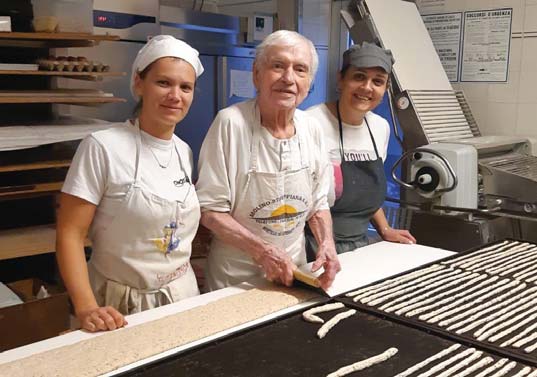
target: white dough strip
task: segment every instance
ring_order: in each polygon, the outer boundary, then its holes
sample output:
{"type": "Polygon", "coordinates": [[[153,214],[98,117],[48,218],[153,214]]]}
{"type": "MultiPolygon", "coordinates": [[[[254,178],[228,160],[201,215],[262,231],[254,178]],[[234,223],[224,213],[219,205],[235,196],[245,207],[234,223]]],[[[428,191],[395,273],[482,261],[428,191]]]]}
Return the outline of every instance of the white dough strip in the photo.
{"type": "Polygon", "coordinates": [[[522,259],[528,258],[534,256],[537,249],[534,245],[529,245],[524,247],[514,251],[504,255],[496,261],[487,263],[487,265],[479,269],[484,270],[491,274],[496,273],[496,270],[504,268],[507,265],[512,265],[516,263],[522,259]]]}
{"type": "Polygon", "coordinates": [[[403,307],[411,303],[417,302],[423,299],[434,295],[442,291],[455,285],[460,284],[464,281],[474,278],[476,274],[472,274],[472,275],[459,278],[455,277],[454,279],[451,278],[444,281],[437,282],[417,292],[413,292],[397,298],[387,303],[380,307],[380,309],[389,312],[394,311],[403,307]],[[430,288],[436,288],[429,291],[430,288]]]}
{"type": "Polygon", "coordinates": [[[533,306],[537,303],[537,293],[533,293],[533,294],[526,298],[527,302],[522,305],[518,302],[513,303],[497,312],[492,314],[485,318],[475,322],[479,324],[486,322],[486,324],[479,329],[475,331],[474,335],[479,336],[484,333],[490,328],[494,327],[499,323],[503,323],[514,315],[523,311],[522,316],[524,316],[526,312],[523,312],[529,308],[529,313],[537,308],[533,306]]]}
{"type": "Polygon", "coordinates": [[[483,367],[492,363],[493,363],[494,359],[492,357],[488,356],[476,363],[462,372],[457,374],[456,376],[459,377],[464,377],[469,375],[483,367]]]}
{"type": "Polygon", "coordinates": [[[492,259],[494,260],[499,257],[503,257],[505,253],[513,250],[518,247],[528,245],[525,243],[516,242],[504,245],[494,250],[487,252],[486,255],[482,255],[478,258],[473,258],[470,260],[464,261],[458,264],[460,268],[467,267],[471,267],[475,263],[481,263],[488,260],[492,259]]]}
{"type": "Polygon", "coordinates": [[[536,348],[537,350],[537,343],[535,343],[530,346],[526,347],[524,350],[525,353],[532,353],[536,348]]]}
{"type": "Polygon", "coordinates": [[[422,320],[426,320],[430,323],[436,323],[448,316],[443,314],[448,311],[461,304],[474,298],[482,295],[490,290],[512,282],[512,281],[508,279],[504,279],[490,286],[483,288],[479,291],[465,297],[463,297],[450,304],[445,306],[426,314],[420,316],[419,318],[422,320]]]}
{"type": "Polygon", "coordinates": [[[505,269],[499,273],[500,276],[504,276],[512,273],[516,271],[524,270],[527,266],[534,266],[537,259],[537,255],[530,260],[526,260],[525,263],[521,264],[517,266],[514,266],[508,269],[505,269]]]}
{"type": "Polygon", "coordinates": [[[524,367],[524,368],[514,375],[511,377],[523,377],[527,375],[531,372],[531,368],[529,367],[524,367]]]}
{"type": "Polygon", "coordinates": [[[525,288],[526,284],[514,280],[513,282],[495,289],[471,302],[442,314],[442,316],[447,317],[464,310],[471,308],[471,309],[440,322],[438,326],[445,326],[461,319],[492,305],[496,302],[498,302],[512,295],[520,290],[525,288]],[[509,291],[499,296],[495,299],[488,301],[484,304],[476,306],[475,305],[480,303],[506,289],[510,289],[509,291]],[[513,286],[516,288],[510,290],[513,286]]]}
{"type": "Polygon", "coordinates": [[[510,249],[505,250],[501,254],[497,255],[492,255],[482,260],[477,261],[473,262],[468,265],[463,265],[459,267],[469,270],[476,271],[483,271],[490,267],[505,263],[505,260],[511,257],[518,257],[519,253],[528,249],[534,246],[529,244],[525,243],[524,244],[518,245],[510,249]]]}
{"type": "MultiPolygon", "coordinates": [[[[500,281],[490,286],[489,285],[500,278],[496,276],[494,276],[476,285],[475,284],[475,279],[472,280],[455,288],[455,289],[444,292],[434,298],[436,302],[433,304],[418,308],[406,314],[409,316],[419,314],[433,309],[439,306],[443,307],[430,313],[435,313],[440,310],[444,311],[453,308],[455,303],[461,303],[472,299],[473,297],[481,295],[482,293],[507,283],[510,281],[508,280],[505,282],[500,281]],[[441,300],[437,300],[445,296],[449,296],[446,298],[441,300]],[[462,289],[464,291],[454,294],[454,293],[462,289]],[[451,302],[453,304],[442,306],[451,302]],[[469,285],[470,289],[466,289],[469,285]],[[480,289],[486,287],[484,290],[480,289]]],[[[487,275],[481,275],[480,280],[487,277],[487,275]]]]}
{"type": "Polygon", "coordinates": [[[468,357],[459,362],[443,372],[437,375],[436,377],[448,377],[450,376],[457,371],[463,368],[468,366],[469,364],[478,359],[482,356],[483,352],[481,351],[477,351],[472,354],[468,357]]]}
{"type": "Polygon", "coordinates": [[[488,252],[475,257],[464,260],[455,264],[451,264],[452,267],[456,267],[461,268],[471,267],[475,263],[479,263],[487,260],[493,258],[503,255],[504,250],[510,250],[510,248],[516,247],[521,244],[519,242],[515,242],[515,243],[503,245],[495,249],[488,251],[488,252]]]}
{"type": "MultiPolygon", "coordinates": [[[[513,296],[513,294],[526,288],[527,284],[523,283],[508,292],[489,301],[474,307],[466,312],[462,313],[455,317],[449,319],[450,323],[454,322],[454,320],[459,320],[461,315],[467,318],[455,323],[446,329],[451,331],[471,322],[473,324],[475,320],[489,313],[497,310],[514,302],[518,300],[531,293],[530,297],[537,296],[537,287],[531,288],[513,296]],[[505,299],[510,296],[512,296],[506,300],[505,299]]],[[[441,321],[440,326],[446,326],[441,321]]],[[[476,327],[477,325],[470,328],[469,330],[476,327]]]]}
{"type": "MultiPolygon", "coordinates": [[[[478,289],[479,285],[473,287],[468,290],[466,288],[475,284],[475,283],[488,277],[487,275],[481,275],[463,284],[458,286],[450,290],[445,291],[434,297],[412,304],[405,306],[395,312],[399,315],[406,313],[405,315],[409,317],[423,312],[452,301],[459,297],[463,296],[476,289],[478,289]],[[447,296],[449,296],[443,300],[437,301],[441,298],[447,296]],[[434,304],[427,305],[432,302],[434,304]],[[462,292],[458,291],[465,290],[462,292]],[[455,294],[456,292],[460,293],[455,294]]],[[[497,280],[499,277],[493,277],[489,279],[497,280]]]]}
{"type": "Polygon", "coordinates": [[[418,375],[418,377],[428,377],[438,372],[443,370],[449,365],[459,360],[468,356],[476,351],[475,348],[471,348],[457,354],[450,358],[432,367],[432,368],[425,372],[418,375]]]}
{"type": "Polygon", "coordinates": [[[530,322],[535,320],[536,318],[537,320],[537,314],[535,313],[534,313],[527,318],[506,329],[495,335],[492,336],[487,340],[491,342],[495,342],[498,340],[502,338],[530,322]]]}
{"type": "MultiPolygon", "coordinates": [[[[533,332],[530,336],[525,337],[519,340],[515,343],[513,345],[514,348],[519,348],[524,345],[532,341],[533,340],[537,339],[537,332],[533,332]]],[[[535,324],[527,328],[523,333],[519,334],[520,335],[524,334],[524,335],[528,333],[525,331],[532,327],[535,328],[537,325],[537,323],[535,323],[535,324]]]]}
{"type": "Polygon", "coordinates": [[[406,377],[410,375],[429,364],[434,361],[440,359],[449,354],[460,348],[462,346],[459,344],[455,344],[444,350],[432,356],[413,366],[398,374],[393,377],[406,377]]]}
{"type": "Polygon", "coordinates": [[[326,304],[322,306],[318,306],[305,311],[302,313],[303,319],[309,322],[314,323],[324,323],[323,319],[315,315],[315,314],[319,313],[326,312],[342,308],[345,306],[343,303],[338,302],[326,304]]]}
{"type": "Polygon", "coordinates": [[[510,359],[504,358],[502,359],[501,359],[491,366],[481,372],[474,377],[485,377],[489,374],[500,368],[506,364],[509,360],[510,359]]]}
{"type": "Polygon", "coordinates": [[[324,338],[329,331],[338,323],[342,320],[347,318],[355,314],[357,310],[353,309],[352,309],[341,313],[339,313],[329,320],[319,328],[317,334],[319,338],[320,339],[324,338]]]}
{"type": "Polygon", "coordinates": [[[362,370],[387,360],[398,353],[398,349],[393,347],[380,354],[361,361],[340,368],[334,372],[327,375],[327,377],[340,377],[345,376],[356,371],[362,370]]]}
{"type": "Polygon", "coordinates": [[[530,373],[527,377],[537,377],[537,369],[534,370],[534,371],[530,373]]]}
{"type": "Polygon", "coordinates": [[[519,280],[523,280],[529,276],[535,275],[537,272],[537,265],[532,265],[532,266],[522,271],[520,271],[518,272],[513,275],[514,278],[519,280]]]}
{"type": "MultiPolygon", "coordinates": [[[[510,314],[511,309],[515,310],[520,307],[519,299],[526,295],[530,291],[530,289],[508,300],[499,302],[493,306],[482,312],[472,316],[466,320],[454,325],[448,327],[448,331],[458,327],[462,324],[467,324],[465,327],[456,331],[457,335],[471,330],[486,322],[490,321],[503,315],[507,313],[507,318],[510,314]],[[484,314],[489,314],[487,313],[493,312],[487,316],[477,320],[476,319],[484,314]],[[503,309],[495,311],[502,307],[503,309]]],[[[530,296],[526,297],[526,299],[535,299],[537,296],[536,288],[531,290],[532,292],[530,296]]]]}
{"type": "MultiPolygon", "coordinates": [[[[488,326],[488,324],[480,329],[473,334],[477,339],[481,341],[486,339],[498,332],[500,330],[520,320],[533,312],[537,311],[537,306],[534,307],[506,321],[504,321],[508,318],[510,318],[513,313],[509,313],[507,316],[503,316],[503,318],[492,321],[493,325],[501,321],[501,323],[493,327],[488,326]],[[483,331],[484,327],[489,329],[487,331],[483,331]]],[[[532,300],[530,304],[534,305],[537,303],[537,300],[532,300]]]]}
{"type": "Polygon", "coordinates": [[[504,367],[494,374],[489,377],[501,377],[505,375],[510,371],[516,367],[517,363],[513,361],[504,366],[504,367]]]}
{"type": "Polygon", "coordinates": [[[464,272],[461,270],[455,270],[440,276],[438,276],[426,281],[421,283],[417,286],[411,285],[392,293],[378,297],[373,300],[367,300],[367,297],[359,301],[370,306],[375,306],[392,298],[399,296],[408,292],[415,292],[412,294],[418,294],[425,291],[430,287],[439,285],[444,283],[450,281],[466,276],[472,272],[464,272]]]}
{"type": "Polygon", "coordinates": [[[502,343],[500,346],[503,347],[510,346],[512,343],[514,348],[518,348],[523,345],[527,343],[527,342],[524,337],[529,333],[536,328],[537,328],[537,323],[534,324],[529,326],[524,330],[524,331],[502,343]]]}
{"type": "Polygon", "coordinates": [[[528,266],[534,264],[537,257],[537,253],[532,254],[534,255],[523,257],[516,261],[509,262],[509,265],[498,267],[492,270],[486,270],[487,273],[492,274],[500,274],[500,276],[504,276],[510,273],[516,272],[517,271],[522,270],[528,266]]]}
{"type": "Polygon", "coordinates": [[[477,250],[465,255],[457,257],[441,263],[445,263],[450,265],[453,266],[457,264],[459,262],[466,261],[472,258],[477,258],[479,257],[484,253],[494,250],[505,245],[509,243],[511,241],[503,241],[503,242],[480,249],[477,250]]]}
{"type": "Polygon", "coordinates": [[[448,267],[439,264],[435,264],[423,270],[419,270],[400,276],[396,278],[386,280],[380,283],[359,289],[345,294],[346,297],[364,296],[382,289],[394,286],[420,276],[439,270],[443,269],[447,269],[448,267]]]}
{"type": "Polygon", "coordinates": [[[524,281],[528,282],[532,282],[536,280],[537,280],[537,275],[530,278],[528,278],[524,281]]]}
{"type": "Polygon", "coordinates": [[[355,297],[354,300],[356,303],[359,299],[361,303],[366,303],[371,301],[382,297],[395,292],[398,292],[408,287],[412,287],[416,288],[425,286],[437,280],[452,274],[456,274],[462,272],[462,270],[445,269],[441,271],[437,271],[427,275],[419,278],[391,288],[386,290],[383,290],[374,294],[359,298],[355,297]]]}

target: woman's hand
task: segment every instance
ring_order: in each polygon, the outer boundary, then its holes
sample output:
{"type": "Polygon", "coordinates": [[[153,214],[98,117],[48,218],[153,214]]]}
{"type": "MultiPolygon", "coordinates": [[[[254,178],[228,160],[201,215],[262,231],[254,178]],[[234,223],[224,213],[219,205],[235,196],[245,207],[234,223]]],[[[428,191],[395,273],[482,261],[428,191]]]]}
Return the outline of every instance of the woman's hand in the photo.
{"type": "Polygon", "coordinates": [[[312,273],[318,270],[322,267],[324,267],[324,272],[320,275],[318,279],[320,283],[323,290],[327,290],[332,284],[334,280],[336,275],[341,269],[338,257],[333,242],[325,244],[320,245],[317,252],[316,259],[312,266],[312,273]]]}
{"type": "Polygon", "coordinates": [[[292,261],[292,260],[286,252],[271,244],[265,243],[263,251],[254,257],[255,262],[261,267],[265,274],[266,279],[270,281],[280,283],[287,286],[291,286],[293,282],[293,272],[297,267],[292,261]]]}
{"type": "Polygon", "coordinates": [[[79,320],[82,328],[90,332],[107,331],[123,327],[128,324],[123,315],[114,308],[110,306],[105,307],[98,307],[91,309],[82,311],[77,313],[77,317],[79,320]]]}
{"type": "Polygon", "coordinates": [[[389,227],[385,227],[382,232],[379,233],[384,241],[395,242],[407,244],[416,244],[416,239],[406,230],[396,229],[389,227]]]}

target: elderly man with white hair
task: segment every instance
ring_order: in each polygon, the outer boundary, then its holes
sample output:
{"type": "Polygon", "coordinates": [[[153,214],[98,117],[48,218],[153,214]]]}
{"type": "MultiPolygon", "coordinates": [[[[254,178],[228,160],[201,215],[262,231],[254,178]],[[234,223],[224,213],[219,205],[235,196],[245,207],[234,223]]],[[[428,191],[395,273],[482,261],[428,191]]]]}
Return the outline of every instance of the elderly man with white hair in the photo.
{"type": "Polygon", "coordinates": [[[112,330],[126,325],[124,315],[159,306],[199,294],[195,277],[190,263],[191,245],[199,224],[200,208],[192,181],[193,154],[187,144],[174,135],[175,125],[186,117],[192,102],[196,79],[203,73],[203,67],[198,57],[198,51],[171,36],[155,36],[140,50],[133,64],[131,80],[131,93],[139,102],[136,119],[106,130],[93,133],[82,141],[74,157],[62,190],[57,221],[57,256],[60,270],[81,326],[88,331],[112,330]],[[92,254],[87,265],[84,253],[84,241],[88,233],[92,243],[92,254]]]}
{"type": "Polygon", "coordinates": [[[271,34],[257,47],[253,70],[253,81],[257,91],[256,98],[221,110],[211,126],[202,146],[199,161],[199,179],[196,185],[202,211],[201,223],[215,234],[210,249],[207,272],[207,287],[212,290],[235,284],[263,275],[269,280],[287,285],[292,283],[294,269],[306,262],[304,226],[308,223],[319,245],[313,270],[325,269],[319,278],[322,288],[329,288],[340,268],[332,235],[332,225],[327,198],[330,170],[319,127],[316,120],[297,108],[307,95],[318,65],[318,58],[314,46],[308,39],[293,31],[280,30],[271,34]]]}

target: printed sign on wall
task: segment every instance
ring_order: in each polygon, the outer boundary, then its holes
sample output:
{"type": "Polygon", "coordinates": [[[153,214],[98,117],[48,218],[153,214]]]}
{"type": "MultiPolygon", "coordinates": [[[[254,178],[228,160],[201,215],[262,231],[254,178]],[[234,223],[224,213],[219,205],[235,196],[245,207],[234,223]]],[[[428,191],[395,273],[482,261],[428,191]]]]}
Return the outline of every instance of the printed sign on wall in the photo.
{"type": "Polygon", "coordinates": [[[508,75],[509,52],[510,48],[512,15],[512,8],[477,11],[469,11],[464,13],[464,24],[462,58],[461,71],[461,81],[470,82],[506,82],[508,75]]]}
{"type": "Polygon", "coordinates": [[[441,62],[450,82],[455,82],[459,81],[459,71],[460,53],[462,26],[462,12],[450,13],[423,15],[422,18],[427,29],[430,35],[441,62]]]}

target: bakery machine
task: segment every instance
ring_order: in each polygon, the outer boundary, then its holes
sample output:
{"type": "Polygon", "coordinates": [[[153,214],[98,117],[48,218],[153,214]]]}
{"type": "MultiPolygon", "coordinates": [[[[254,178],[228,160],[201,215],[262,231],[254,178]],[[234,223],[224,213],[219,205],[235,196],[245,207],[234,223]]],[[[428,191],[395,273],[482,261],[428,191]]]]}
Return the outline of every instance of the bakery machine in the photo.
{"type": "Polygon", "coordinates": [[[392,177],[402,187],[401,202],[403,207],[413,208],[410,229],[422,243],[458,251],[504,237],[513,237],[535,240],[537,236],[537,151],[530,138],[515,136],[482,136],[478,125],[462,92],[453,89],[442,66],[428,32],[414,3],[400,0],[359,0],[350,2],[347,9],[340,12],[354,42],[374,42],[392,51],[396,60],[391,78],[390,101],[395,136],[400,141],[404,152],[392,169],[392,177]],[[397,177],[395,172],[401,166],[402,178],[397,177]],[[398,125],[402,129],[404,137],[400,137],[398,125]]]}

